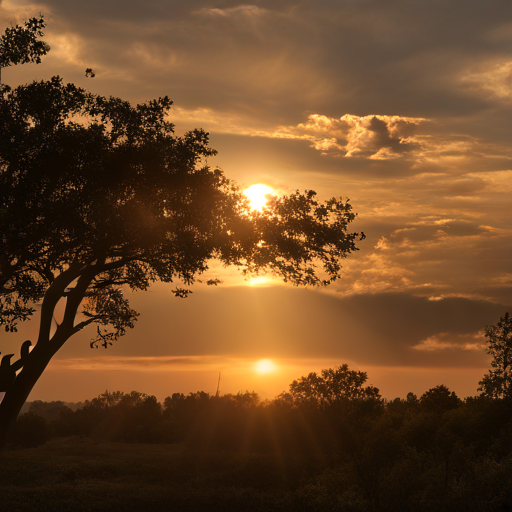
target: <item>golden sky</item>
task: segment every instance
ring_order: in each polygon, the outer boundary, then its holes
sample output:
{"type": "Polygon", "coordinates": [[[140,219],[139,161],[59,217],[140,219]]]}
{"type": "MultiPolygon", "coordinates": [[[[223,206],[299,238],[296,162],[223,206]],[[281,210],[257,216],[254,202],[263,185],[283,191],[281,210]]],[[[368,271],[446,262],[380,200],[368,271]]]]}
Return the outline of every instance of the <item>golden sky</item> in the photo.
{"type": "MultiPolygon", "coordinates": [[[[52,49],[42,64],[3,69],[2,78],[11,86],[57,74],[96,93],[117,96],[136,102],[168,94],[174,101],[172,118],[178,134],[198,126],[210,132],[212,145],[220,154],[209,162],[246,187],[261,182],[282,193],[313,188],[324,200],[334,195],[349,197],[358,217],[352,229],[365,231],[367,238],[344,263],[344,278],[327,289],[307,290],[287,287],[275,281],[245,282],[233,269],[211,268],[209,277],[220,277],[225,283],[216,289],[197,286],[189,299],[177,299],[164,284],[132,298],[141,315],[134,330],[106,351],[89,349],[87,333],[69,340],[32,393],[32,399],[79,401],[106,390],[141,391],[163,398],[174,392],[207,391],[214,394],[221,371],[221,393],[250,389],[270,398],[286,389],[291,380],[309,372],[344,363],[366,372],[385,397],[405,396],[444,383],[462,396],[473,395],[490,361],[482,350],[482,329],[512,309],[512,3],[500,0],[375,0],[271,1],[240,4],[234,1],[90,0],[86,2],[1,0],[0,21],[6,27],[42,12],[48,23],[45,39],[52,49]],[[274,360],[275,370],[257,373],[255,363],[262,359],[274,360]],[[96,78],[85,78],[86,66],[94,69],[96,78]]],[[[1,352],[16,351],[20,341],[36,337],[36,317],[15,335],[0,334],[1,352]]]]}

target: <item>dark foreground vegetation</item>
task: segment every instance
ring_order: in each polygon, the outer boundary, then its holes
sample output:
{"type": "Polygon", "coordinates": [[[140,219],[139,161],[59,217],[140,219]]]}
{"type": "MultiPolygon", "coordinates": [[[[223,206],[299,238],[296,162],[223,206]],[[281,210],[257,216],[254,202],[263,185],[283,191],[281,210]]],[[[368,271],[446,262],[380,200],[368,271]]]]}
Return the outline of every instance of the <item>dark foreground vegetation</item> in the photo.
{"type": "Polygon", "coordinates": [[[104,393],[75,411],[59,402],[33,402],[31,411],[19,417],[9,448],[1,454],[0,489],[4,509],[25,510],[172,510],[394,511],[401,510],[428,511],[485,511],[512,510],[512,402],[509,398],[493,399],[483,396],[461,400],[443,385],[431,389],[418,398],[410,392],[407,398],[384,402],[375,387],[363,387],[367,374],[349,371],[345,366],[325,371],[322,376],[311,374],[291,384],[290,389],[271,402],[260,402],[256,392],[210,397],[207,393],[173,394],[161,405],[155,397],[137,393],[104,393]],[[335,397],[332,383],[345,384],[352,384],[335,397]]]}
{"type": "Polygon", "coordinates": [[[481,396],[462,399],[442,384],[418,397],[410,392],[405,399],[383,400],[376,387],[366,385],[367,373],[350,370],[346,364],[295,380],[288,391],[272,401],[260,402],[258,394],[249,392],[210,397],[208,393],[172,394],[161,405],[154,396],[137,393],[107,392],[74,409],[61,402],[32,402],[29,412],[20,416],[10,434],[8,449],[0,454],[0,482],[1,510],[32,511],[170,511],[402,511],[512,511],[512,377],[510,367],[512,344],[512,317],[507,313],[496,325],[486,328],[487,350],[492,357],[491,368],[480,383],[481,396]]]}

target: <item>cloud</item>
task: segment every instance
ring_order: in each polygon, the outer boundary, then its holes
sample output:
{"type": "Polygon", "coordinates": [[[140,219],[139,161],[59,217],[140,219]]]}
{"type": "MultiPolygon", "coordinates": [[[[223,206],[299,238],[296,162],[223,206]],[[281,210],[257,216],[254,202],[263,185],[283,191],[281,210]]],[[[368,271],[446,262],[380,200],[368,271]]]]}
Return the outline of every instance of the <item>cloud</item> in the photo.
{"type": "Polygon", "coordinates": [[[476,72],[466,74],[461,78],[462,82],[467,84],[473,90],[477,93],[490,93],[499,100],[512,101],[512,60],[508,62],[497,64],[487,69],[476,72]]]}
{"type": "Polygon", "coordinates": [[[69,64],[81,66],[85,69],[89,63],[83,56],[84,48],[87,44],[85,40],[78,35],[71,33],[65,33],[61,34],[54,34],[48,39],[47,37],[46,39],[50,45],[52,58],[56,58],[69,64]]]}
{"type": "Polygon", "coordinates": [[[16,0],[2,0],[0,3],[0,21],[8,17],[10,22],[13,24],[22,23],[27,19],[38,14],[38,10],[44,9],[44,2],[39,3],[19,2],[16,0]]]}
{"type": "Polygon", "coordinates": [[[347,123],[350,127],[347,139],[348,143],[346,147],[347,152],[345,156],[364,156],[375,159],[383,159],[392,158],[411,151],[416,146],[411,141],[410,136],[413,132],[416,125],[427,120],[420,118],[408,118],[397,116],[377,116],[377,115],[361,117],[345,115],[341,119],[347,123]]]}
{"type": "Polygon", "coordinates": [[[240,361],[235,358],[203,355],[199,356],[175,357],[170,356],[148,357],[116,356],[105,355],[101,357],[79,358],[57,358],[52,363],[52,369],[57,370],[107,370],[140,371],[174,371],[209,370],[224,366],[228,366],[240,361]]]}
{"type": "MultiPolygon", "coordinates": [[[[94,86],[107,94],[115,93],[136,101],[169,94],[179,107],[188,110],[204,109],[219,116],[239,119],[232,133],[274,132],[283,138],[301,137],[322,153],[393,162],[416,156],[415,144],[428,148],[425,164],[440,147],[448,164],[453,164],[454,156],[445,153],[452,151],[468,155],[468,148],[448,147],[439,133],[424,133],[426,122],[408,136],[402,126],[395,131],[387,118],[414,119],[438,119],[442,123],[456,117],[464,129],[489,134],[482,120],[487,115],[497,122],[493,112],[485,111],[493,101],[484,85],[492,82],[494,89],[504,90],[510,58],[498,48],[505,47],[509,21],[499,0],[488,0],[485,10],[478,1],[456,2],[449,7],[439,2],[420,1],[413,10],[402,0],[384,9],[378,2],[326,1],[320,5],[303,2],[281,1],[246,4],[231,0],[217,4],[196,0],[184,3],[159,0],[144,3],[134,0],[71,2],[64,0],[44,0],[39,5],[9,0],[1,5],[10,7],[9,18],[25,12],[35,15],[41,10],[48,18],[47,37],[54,47],[46,60],[53,65],[37,67],[45,77],[58,73],[71,80],[83,72],[83,62],[98,71],[94,86]],[[349,140],[337,134],[304,131],[301,135],[299,116],[322,113],[331,120],[349,111],[362,130],[352,126],[349,140]],[[79,43],[79,51],[66,52],[72,37],[79,43]],[[489,83],[486,73],[497,75],[489,83]],[[279,131],[278,126],[293,127],[279,131]]],[[[507,124],[506,115],[498,124],[507,124]]]]}
{"type": "Polygon", "coordinates": [[[467,351],[481,351],[486,345],[484,331],[481,330],[475,333],[461,334],[444,332],[434,335],[422,340],[416,345],[412,347],[415,350],[432,352],[433,351],[458,350],[467,351]]]}
{"type": "MultiPolygon", "coordinates": [[[[474,334],[487,325],[496,322],[506,309],[505,305],[457,297],[446,297],[437,301],[407,293],[362,293],[357,295],[343,296],[332,291],[322,293],[285,287],[271,288],[242,287],[209,289],[198,289],[189,299],[175,299],[167,285],[160,284],[151,291],[133,295],[133,305],[141,314],[137,326],[106,351],[91,351],[88,340],[95,329],[82,331],[60,350],[55,359],[67,360],[62,365],[77,365],[85,369],[104,368],[106,364],[112,369],[157,369],[173,371],[228,367],[232,361],[266,358],[333,358],[338,361],[353,361],[360,365],[405,366],[486,367],[487,357],[483,350],[444,351],[412,349],[431,337],[438,342],[472,343],[474,334]]],[[[2,346],[4,338],[35,339],[27,331],[33,322],[20,326],[20,332],[14,335],[1,334],[2,346]]]]}
{"type": "MultiPolygon", "coordinates": [[[[412,186],[416,178],[409,178],[409,187],[397,193],[400,187],[396,183],[390,186],[394,191],[394,199],[400,201],[402,196],[415,195],[416,202],[382,206],[378,203],[371,208],[360,210],[361,219],[358,223],[358,228],[364,230],[369,238],[360,244],[361,252],[344,261],[343,280],[334,286],[343,294],[359,293],[408,292],[423,296],[457,296],[510,302],[510,257],[506,255],[512,251],[512,229],[508,226],[506,193],[499,195],[494,192],[488,192],[481,183],[476,192],[481,196],[473,204],[494,200],[492,225],[487,224],[489,218],[468,207],[468,211],[455,204],[465,200],[448,196],[444,199],[445,211],[438,207],[439,214],[429,213],[427,207],[420,207],[422,197],[430,197],[431,192],[421,178],[417,180],[417,186],[412,186]]],[[[444,189],[438,183],[439,191],[444,189]]]]}
{"type": "Polygon", "coordinates": [[[238,6],[226,8],[207,8],[205,7],[198,11],[193,12],[193,14],[207,15],[215,17],[224,17],[247,16],[253,17],[255,16],[259,16],[269,11],[266,10],[254,5],[238,5],[238,6]]]}
{"type": "MultiPolygon", "coordinates": [[[[410,247],[414,244],[421,243],[437,243],[442,239],[457,237],[474,237],[479,238],[483,235],[489,235],[493,230],[489,227],[478,225],[477,223],[466,220],[461,220],[446,218],[425,218],[418,221],[409,223],[407,227],[394,230],[386,241],[393,244],[397,244],[410,247]]],[[[391,249],[388,244],[386,249],[391,249]]]]}
{"type": "Polygon", "coordinates": [[[310,114],[306,122],[293,126],[282,126],[273,130],[247,131],[246,134],[273,138],[303,140],[309,142],[311,147],[326,155],[334,157],[361,158],[376,161],[403,159],[407,160],[411,169],[416,173],[420,173],[435,166],[439,169],[473,165],[471,161],[487,159],[500,160],[512,165],[512,151],[508,145],[497,145],[478,138],[462,134],[440,133],[439,128],[440,121],[434,119],[414,118],[397,115],[369,115],[361,117],[349,114],[336,118],[318,114],[310,114]],[[422,127],[430,125],[427,131],[422,127]]]}
{"type": "Polygon", "coordinates": [[[428,120],[421,118],[410,118],[399,116],[377,115],[358,116],[347,114],[338,119],[318,114],[310,114],[306,123],[301,123],[296,126],[281,127],[273,132],[260,134],[276,138],[292,138],[310,141],[311,146],[325,154],[347,157],[363,157],[378,160],[384,160],[398,157],[413,150],[417,146],[412,138],[416,126],[428,120]]]}

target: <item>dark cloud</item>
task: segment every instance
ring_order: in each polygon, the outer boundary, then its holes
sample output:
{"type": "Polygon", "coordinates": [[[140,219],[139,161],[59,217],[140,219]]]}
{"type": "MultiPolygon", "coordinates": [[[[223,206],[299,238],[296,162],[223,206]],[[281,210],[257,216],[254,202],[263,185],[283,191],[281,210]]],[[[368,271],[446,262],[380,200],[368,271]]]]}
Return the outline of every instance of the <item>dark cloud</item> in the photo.
{"type": "Polygon", "coordinates": [[[373,131],[376,149],[379,149],[383,147],[390,148],[393,152],[400,153],[406,151],[408,144],[401,145],[398,137],[391,136],[386,122],[373,115],[367,129],[372,132],[373,131]]]}
{"type": "MultiPolygon", "coordinates": [[[[460,344],[461,336],[470,337],[491,323],[496,323],[507,309],[505,305],[459,298],[431,300],[406,294],[381,294],[344,297],[311,291],[283,288],[220,288],[213,291],[198,291],[188,299],[181,300],[171,297],[162,286],[159,291],[136,294],[132,303],[142,313],[136,328],[106,353],[111,357],[134,356],[175,356],[227,355],[238,357],[331,358],[354,361],[361,365],[392,366],[423,366],[486,367],[487,359],[483,351],[455,349],[422,351],[414,348],[430,337],[440,336],[445,342],[460,344]]],[[[97,356],[98,352],[89,350],[85,332],[60,352],[60,358],[97,356]]]]}
{"type": "MultiPolygon", "coordinates": [[[[241,180],[242,175],[267,175],[271,178],[284,180],[292,188],[300,187],[300,182],[309,183],[316,183],[329,175],[341,178],[341,182],[337,188],[337,195],[347,195],[352,198],[355,193],[349,190],[356,186],[360,191],[366,187],[364,182],[351,183],[351,178],[368,179],[385,177],[387,179],[406,177],[417,173],[417,169],[411,169],[412,165],[411,161],[395,160],[368,160],[364,158],[334,158],[324,155],[299,139],[285,139],[229,134],[211,133],[211,145],[219,151],[219,155],[210,161],[214,165],[219,165],[234,178],[241,180]]],[[[319,185],[309,185],[310,189],[319,185]]]]}
{"type": "Polygon", "coordinates": [[[80,56],[105,73],[121,73],[132,81],[132,97],[139,97],[141,90],[153,95],[168,92],[185,107],[197,103],[199,93],[203,105],[221,110],[250,112],[255,102],[261,114],[276,122],[283,115],[290,119],[306,109],[339,116],[349,112],[358,115],[379,114],[440,117],[482,112],[493,95],[482,95],[459,84],[460,75],[467,68],[476,69],[499,52],[505,62],[512,51],[510,39],[496,41],[492,35],[512,19],[511,6],[502,0],[451,2],[430,1],[356,2],[351,1],[301,2],[222,2],[214,4],[202,1],[181,2],[151,1],[70,2],[62,0],[46,0],[38,9],[50,11],[48,33],[72,33],[81,36],[80,56]],[[174,64],[169,64],[168,56],[172,56],[174,64]]]}
{"type": "Polygon", "coordinates": [[[489,233],[489,229],[479,225],[477,223],[468,221],[452,221],[448,221],[426,225],[413,226],[399,229],[391,233],[389,241],[392,243],[403,243],[405,239],[413,242],[417,242],[429,240],[435,240],[442,236],[455,237],[460,237],[480,235],[485,233],[489,233]]]}
{"type": "Polygon", "coordinates": [[[477,178],[462,178],[464,179],[455,180],[451,183],[447,184],[447,186],[445,190],[446,194],[459,196],[464,195],[472,195],[485,189],[487,185],[483,179],[477,178]]]}

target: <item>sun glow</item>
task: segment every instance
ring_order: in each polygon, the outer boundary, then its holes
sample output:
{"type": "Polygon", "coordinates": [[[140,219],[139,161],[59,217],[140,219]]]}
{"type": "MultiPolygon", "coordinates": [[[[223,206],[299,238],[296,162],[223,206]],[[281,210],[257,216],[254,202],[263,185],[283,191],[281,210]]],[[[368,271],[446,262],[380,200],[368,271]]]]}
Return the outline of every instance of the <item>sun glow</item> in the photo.
{"type": "Polygon", "coordinates": [[[270,282],[270,278],[263,276],[255,276],[257,277],[250,278],[248,282],[249,286],[253,286],[264,285],[270,282]]]}
{"type": "Polygon", "coordinates": [[[275,190],[271,187],[267,185],[263,184],[255,184],[251,186],[244,190],[244,194],[248,197],[251,209],[262,211],[268,201],[268,196],[276,194],[275,190]]]}
{"type": "Polygon", "coordinates": [[[271,360],[267,359],[262,359],[257,362],[255,366],[255,369],[257,373],[264,374],[272,372],[276,370],[276,366],[275,365],[271,360]]]}

